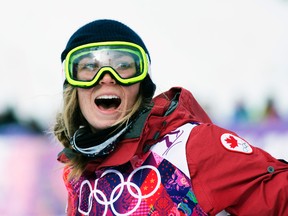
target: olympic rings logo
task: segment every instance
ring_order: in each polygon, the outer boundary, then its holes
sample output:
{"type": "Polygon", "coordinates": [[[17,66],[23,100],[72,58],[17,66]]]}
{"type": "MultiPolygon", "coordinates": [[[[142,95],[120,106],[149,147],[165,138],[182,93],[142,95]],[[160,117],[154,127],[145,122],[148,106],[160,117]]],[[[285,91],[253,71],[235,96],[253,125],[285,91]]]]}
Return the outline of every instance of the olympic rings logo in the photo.
{"type": "Polygon", "coordinates": [[[112,169],[104,171],[100,177],[101,178],[110,173],[116,174],[120,178],[120,182],[112,191],[109,200],[106,196],[101,190],[97,189],[98,182],[99,178],[95,180],[94,189],[88,180],[84,180],[81,184],[80,189],[79,204],[78,211],[84,215],[89,215],[92,208],[93,202],[93,197],[97,203],[104,206],[104,210],[103,215],[106,215],[109,207],[109,205],[114,215],[120,216],[129,215],[135,212],[141,204],[141,200],[148,198],[154,194],[155,194],[159,187],[161,182],[161,177],[159,171],[154,166],[148,165],[144,165],[132,171],[125,182],[123,175],[119,171],[112,169]],[[143,195],[138,185],[130,181],[136,173],[144,169],[149,169],[153,170],[156,174],[157,178],[157,183],[154,189],[150,193],[143,195]],[[125,185],[130,195],[137,199],[137,203],[130,211],[123,214],[116,211],[114,204],[121,196],[123,192],[125,185]],[[87,211],[81,209],[82,203],[81,196],[83,188],[86,184],[89,188],[90,192],[88,199],[88,206],[87,211]],[[130,188],[134,188],[134,192],[132,189],[130,188]]]}

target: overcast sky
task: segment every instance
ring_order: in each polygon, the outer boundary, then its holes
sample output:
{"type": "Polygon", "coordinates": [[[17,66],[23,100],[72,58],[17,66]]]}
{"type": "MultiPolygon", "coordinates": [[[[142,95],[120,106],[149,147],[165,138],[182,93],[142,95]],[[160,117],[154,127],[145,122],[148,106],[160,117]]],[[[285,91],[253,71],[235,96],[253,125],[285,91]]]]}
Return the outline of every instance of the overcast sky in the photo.
{"type": "Polygon", "coordinates": [[[0,55],[1,62],[0,111],[5,110],[7,103],[15,107],[22,118],[37,118],[44,122],[50,122],[54,120],[54,116],[61,104],[63,78],[60,59],[60,55],[65,46],[68,39],[80,26],[97,18],[110,18],[119,20],[133,28],[142,38],[146,44],[152,58],[152,77],[157,85],[157,93],[167,90],[172,86],[182,86],[192,91],[201,104],[208,107],[215,116],[227,117],[232,111],[236,100],[243,99],[251,108],[263,105],[267,97],[271,95],[275,98],[281,112],[288,115],[288,102],[287,98],[288,82],[288,1],[282,0],[198,0],[180,0],[176,1],[162,0],[147,0],[143,1],[127,0],[85,0],[81,1],[69,0],[50,1],[30,0],[10,0],[1,5],[0,12],[0,24],[1,28],[0,41],[1,50],[0,55]]]}

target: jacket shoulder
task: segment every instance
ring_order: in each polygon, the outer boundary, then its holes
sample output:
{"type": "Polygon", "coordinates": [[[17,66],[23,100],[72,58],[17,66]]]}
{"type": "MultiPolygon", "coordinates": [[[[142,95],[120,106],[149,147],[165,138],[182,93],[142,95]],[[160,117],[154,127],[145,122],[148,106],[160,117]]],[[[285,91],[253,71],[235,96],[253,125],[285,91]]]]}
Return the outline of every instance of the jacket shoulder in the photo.
{"type": "Polygon", "coordinates": [[[204,210],[212,214],[216,214],[225,209],[233,214],[240,215],[248,215],[254,212],[258,215],[278,215],[278,212],[283,212],[288,211],[288,186],[287,182],[288,176],[288,165],[279,161],[263,150],[252,145],[248,141],[231,131],[212,124],[207,124],[201,124],[193,129],[188,140],[186,148],[188,165],[192,183],[197,199],[204,210]],[[281,196],[282,202],[278,201],[281,196]]]}

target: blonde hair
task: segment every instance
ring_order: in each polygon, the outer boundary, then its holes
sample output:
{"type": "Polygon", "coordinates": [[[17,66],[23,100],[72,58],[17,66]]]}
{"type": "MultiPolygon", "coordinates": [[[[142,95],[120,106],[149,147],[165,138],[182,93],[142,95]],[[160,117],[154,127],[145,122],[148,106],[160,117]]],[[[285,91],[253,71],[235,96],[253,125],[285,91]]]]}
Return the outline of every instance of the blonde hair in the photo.
{"type": "MultiPolygon", "coordinates": [[[[70,138],[81,125],[90,126],[86,120],[83,116],[80,109],[78,101],[77,93],[77,89],[69,85],[67,85],[63,93],[63,105],[62,112],[58,113],[56,117],[56,122],[53,129],[56,137],[64,147],[68,148],[72,148],[70,144],[70,138]]],[[[79,178],[82,174],[85,168],[85,167],[89,160],[88,158],[79,153],[75,153],[75,157],[74,157],[66,164],[72,168],[72,170],[70,174],[70,178],[79,178]]],[[[145,101],[142,96],[140,88],[140,92],[137,99],[135,103],[129,112],[121,119],[110,126],[118,125],[122,125],[128,122],[131,117],[138,111],[141,106],[150,106],[151,99],[145,101]]]]}

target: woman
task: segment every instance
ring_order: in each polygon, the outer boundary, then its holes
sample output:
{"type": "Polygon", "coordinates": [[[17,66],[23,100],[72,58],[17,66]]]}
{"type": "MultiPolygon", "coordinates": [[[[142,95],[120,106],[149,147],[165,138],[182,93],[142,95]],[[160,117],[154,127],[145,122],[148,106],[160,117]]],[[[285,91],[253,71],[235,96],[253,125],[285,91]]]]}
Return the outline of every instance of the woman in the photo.
{"type": "Polygon", "coordinates": [[[59,154],[58,160],[65,163],[64,180],[68,193],[67,215],[215,215],[224,210],[233,215],[288,215],[288,165],[274,158],[262,150],[253,146],[232,132],[214,125],[189,91],[183,88],[176,87],[153,98],[155,86],[150,77],[150,58],[148,50],[140,37],[129,27],[115,20],[96,20],[81,27],[70,38],[61,56],[66,78],[64,85],[64,101],[63,112],[58,115],[54,130],[55,134],[64,147],[63,151],[59,154]]]}

